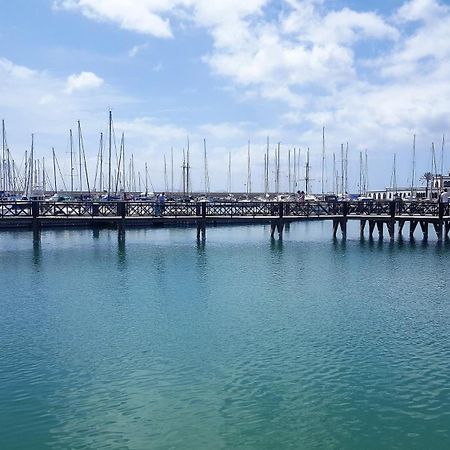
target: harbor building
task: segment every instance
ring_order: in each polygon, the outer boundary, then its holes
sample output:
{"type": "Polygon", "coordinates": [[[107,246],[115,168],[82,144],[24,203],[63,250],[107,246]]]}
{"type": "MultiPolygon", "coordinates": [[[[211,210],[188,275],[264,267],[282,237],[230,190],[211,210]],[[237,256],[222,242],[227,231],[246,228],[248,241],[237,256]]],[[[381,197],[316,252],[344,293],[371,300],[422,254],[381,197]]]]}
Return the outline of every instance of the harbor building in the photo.
{"type": "Polygon", "coordinates": [[[383,190],[371,190],[367,191],[367,197],[376,200],[392,200],[395,198],[400,198],[405,200],[418,199],[438,199],[439,195],[441,191],[450,192],[450,173],[447,175],[435,175],[428,181],[428,185],[409,187],[387,187],[383,190]]]}

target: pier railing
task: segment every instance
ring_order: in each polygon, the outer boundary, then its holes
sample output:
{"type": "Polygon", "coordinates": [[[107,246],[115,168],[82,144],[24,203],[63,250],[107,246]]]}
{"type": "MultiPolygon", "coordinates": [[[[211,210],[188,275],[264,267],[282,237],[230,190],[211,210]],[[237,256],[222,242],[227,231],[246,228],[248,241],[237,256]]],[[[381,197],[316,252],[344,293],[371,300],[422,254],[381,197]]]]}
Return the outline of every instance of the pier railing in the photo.
{"type": "Polygon", "coordinates": [[[68,218],[150,218],[154,217],[191,218],[223,218],[246,217],[250,218],[265,217],[283,217],[298,218],[337,216],[345,217],[366,216],[380,216],[399,217],[414,216],[442,218],[450,216],[450,205],[428,201],[407,202],[399,201],[361,201],[343,202],[339,201],[323,202],[195,202],[167,202],[163,205],[150,201],[114,201],[104,202],[86,201],[60,202],[38,201],[18,201],[14,202],[0,201],[0,218],[6,219],[39,218],[47,219],[68,218]]]}

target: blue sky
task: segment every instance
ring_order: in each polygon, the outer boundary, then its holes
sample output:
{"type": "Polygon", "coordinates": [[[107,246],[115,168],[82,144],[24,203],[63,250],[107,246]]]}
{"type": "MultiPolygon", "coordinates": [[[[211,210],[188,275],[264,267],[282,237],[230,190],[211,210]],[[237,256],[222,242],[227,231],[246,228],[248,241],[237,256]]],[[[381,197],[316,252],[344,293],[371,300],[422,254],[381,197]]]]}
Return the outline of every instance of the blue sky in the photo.
{"type": "MultiPolygon", "coordinates": [[[[234,189],[243,191],[246,178],[246,141],[251,140],[254,190],[261,189],[263,181],[262,167],[266,136],[270,136],[271,152],[278,141],[286,162],[288,149],[302,147],[303,157],[310,146],[315,191],[319,189],[322,126],[326,127],[327,181],[330,188],[332,152],[339,154],[340,143],[349,142],[351,187],[357,190],[359,151],[368,150],[370,186],[374,188],[389,185],[393,154],[397,152],[399,184],[410,184],[412,135],[417,133],[418,173],[431,168],[430,146],[435,141],[439,158],[442,135],[450,130],[450,5],[440,0],[381,1],[261,0],[122,0],[18,0],[4,3],[0,23],[0,115],[6,120],[9,147],[18,162],[29,145],[31,132],[35,133],[38,156],[49,157],[54,146],[67,174],[67,133],[81,119],[91,172],[95,166],[99,132],[106,130],[108,108],[113,110],[117,133],[125,132],[128,154],[134,153],[136,166],[141,168],[148,160],[155,189],[163,189],[163,157],[173,146],[176,168],[181,164],[181,156],[188,134],[192,145],[194,187],[202,189],[202,141],[207,138],[211,187],[218,190],[226,188],[228,152],[232,152],[234,189]]],[[[282,174],[286,189],[286,166],[282,174]]],[[[450,163],[450,155],[445,161],[446,171],[450,163]]]]}

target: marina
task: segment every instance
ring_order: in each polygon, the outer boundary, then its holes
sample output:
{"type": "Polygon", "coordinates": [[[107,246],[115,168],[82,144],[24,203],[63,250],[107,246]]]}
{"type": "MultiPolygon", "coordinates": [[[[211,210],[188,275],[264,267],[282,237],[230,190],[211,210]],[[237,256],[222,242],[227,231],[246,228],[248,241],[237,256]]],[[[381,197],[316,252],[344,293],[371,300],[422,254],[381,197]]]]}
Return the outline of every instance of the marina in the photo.
{"type": "Polygon", "coordinates": [[[2,2],[0,21],[0,450],[450,450],[450,38],[450,0],[349,1],[297,0],[20,0],[2,2]]]}

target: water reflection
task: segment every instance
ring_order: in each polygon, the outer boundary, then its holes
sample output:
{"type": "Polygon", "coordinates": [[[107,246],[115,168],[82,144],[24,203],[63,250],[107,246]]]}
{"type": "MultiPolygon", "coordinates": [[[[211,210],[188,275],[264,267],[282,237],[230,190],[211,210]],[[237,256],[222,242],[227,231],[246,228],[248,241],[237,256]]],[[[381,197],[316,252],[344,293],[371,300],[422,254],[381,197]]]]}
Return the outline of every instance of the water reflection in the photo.
{"type": "Polygon", "coordinates": [[[38,270],[40,269],[41,265],[42,254],[41,247],[41,230],[37,228],[33,229],[33,266],[38,270]]]}
{"type": "Polygon", "coordinates": [[[272,237],[271,236],[270,243],[270,248],[273,255],[277,256],[281,256],[283,252],[283,240],[272,237]]]}
{"type": "Polygon", "coordinates": [[[118,254],[118,263],[119,269],[124,270],[126,267],[126,233],[124,228],[119,228],[118,231],[118,248],[117,246],[118,251],[117,256],[118,254]]]}
{"type": "Polygon", "coordinates": [[[347,241],[345,238],[341,238],[333,237],[332,242],[333,247],[335,251],[337,250],[341,250],[345,251],[347,247],[347,241]]]}

